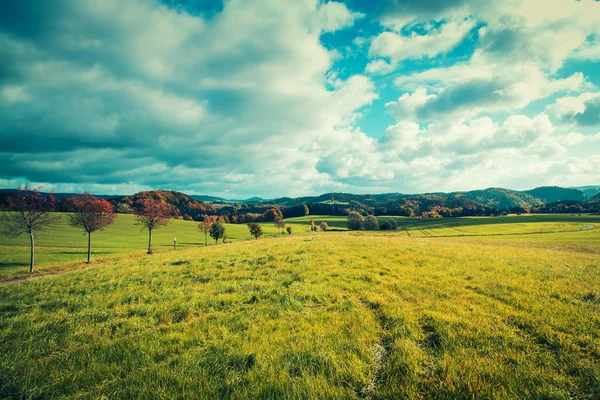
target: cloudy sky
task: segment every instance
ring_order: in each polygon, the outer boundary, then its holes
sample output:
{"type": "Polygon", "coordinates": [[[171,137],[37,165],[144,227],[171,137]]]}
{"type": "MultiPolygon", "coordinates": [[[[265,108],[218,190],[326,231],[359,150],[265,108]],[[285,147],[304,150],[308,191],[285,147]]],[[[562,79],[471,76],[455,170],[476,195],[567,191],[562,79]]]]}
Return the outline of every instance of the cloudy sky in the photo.
{"type": "Polygon", "coordinates": [[[361,193],[465,190],[495,186],[522,189],[543,185],[571,186],[600,183],[600,2],[593,0],[510,0],[490,2],[477,0],[399,0],[328,2],[313,0],[28,0],[0,1],[0,187],[15,187],[27,181],[57,191],[129,194],[144,189],[168,189],[229,197],[303,195],[337,191],[361,193]]]}

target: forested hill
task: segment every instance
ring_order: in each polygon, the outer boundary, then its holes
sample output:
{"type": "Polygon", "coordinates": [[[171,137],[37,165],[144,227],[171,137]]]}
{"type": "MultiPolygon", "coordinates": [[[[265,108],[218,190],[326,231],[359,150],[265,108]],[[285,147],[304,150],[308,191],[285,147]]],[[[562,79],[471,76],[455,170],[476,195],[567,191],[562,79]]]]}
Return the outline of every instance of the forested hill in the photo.
{"type": "MultiPolygon", "coordinates": [[[[503,213],[554,213],[558,212],[575,213],[600,211],[600,192],[589,196],[579,189],[554,187],[540,187],[525,191],[517,191],[500,188],[447,193],[403,194],[397,193],[369,194],[330,193],[317,196],[310,196],[294,198],[285,197],[271,200],[249,199],[245,202],[205,196],[190,196],[180,192],[159,190],[142,192],[128,196],[102,196],[112,203],[118,213],[131,213],[138,207],[141,199],[150,198],[167,203],[172,210],[175,218],[200,221],[204,215],[219,215],[226,221],[237,223],[274,221],[274,219],[309,215],[345,215],[352,211],[356,211],[364,215],[393,215],[428,218],[487,215],[497,215],[503,213]],[[213,202],[203,202],[193,198],[213,199],[213,202]]],[[[73,194],[55,194],[57,211],[73,211],[73,194]]],[[[0,190],[0,209],[10,209],[10,197],[14,195],[15,190],[0,190]]]]}
{"type": "Polygon", "coordinates": [[[317,196],[310,196],[294,198],[285,197],[272,200],[267,202],[283,206],[289,206],[307,203],[327,203],[332,204],[347,203],[354,201],[369,205],[385,202],[396,201],[400,199],[410,199],[429,200],[434,199],[457,200],[471,200],[479,205],[495,209],[528,208],[565,200],[584,202],[592,197],[584,194],[581,190],[554,186],[546,186],[524,191],[518,191],[501,188],[490,188],[482,190],[444,193],[404,194],[398,193],[378,194],[374,195],[368,194],[363,195],[343,193],[330,193],[317,196]]]}

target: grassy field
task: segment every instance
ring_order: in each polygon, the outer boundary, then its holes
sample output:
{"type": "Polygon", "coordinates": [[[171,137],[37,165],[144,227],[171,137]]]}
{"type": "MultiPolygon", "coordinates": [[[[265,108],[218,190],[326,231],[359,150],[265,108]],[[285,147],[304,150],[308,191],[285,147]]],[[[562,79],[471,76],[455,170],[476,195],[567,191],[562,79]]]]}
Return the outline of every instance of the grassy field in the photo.
{"type": "MultiPolygon", "coordinates": [[[[199,248],[200,234],[190,231],[189,245],[170,251],[165,228],[164,249],[151,256],[137,253],[61,274],[0,286],[0,398],[244,398],[339,399],[600,399],[600,233],[598,216],[530,216],[489,219],[468,219],[453,227],[457,220],[405,222],[430,224],[424,230],[468,229],[467,236],[447,235],[409,236],[404,232],[327,232],[277,237],[199,248]]],[[[146,237],[142,232],[139,244],[143,252],[146,237]]],[[[47,244],[55,247],[57,238],[49,236],[47,244]]]]}
{"type": "MultiPolygon", "coordinates": [[[[82,230],[69,226],[67,214],[56,214],[60,216],[59,223],[36,235],[36,274],[73,267],[74,261],[86,262],[87,236],[82,230]]],[[[125,256],[141,256],[146,252],[148,243],[148,232],[135,223],[134,215],[120,214],[112,226],[93,234],[93,260],[102,260],[125,256]]],[[[173,247],[173,239],[177,238],[177,247],[181,249],[204,246],[205,240],[204,234],[198,231],[198,222],[174,220],[166,227],[153,231],[153,251],[171,251],[173,247]]],[[[28,276],[29,254],[29,238],[25,235],[12,239],[0,234],[0,280],[28,276]]],[[[250,235],[246,225],[226,224],[227,243],[250,239],[250,235]]],[[[276,235],[278,231],[272,224],[263,224],[264,237],[276,235]]],[[[4,233],[5,227],[0,219],[0,233],[4,233]]],[[[214,244],[214,240],[208,236],[209,245],[214,244]]]]}
{"type": "MultiPolygon", "coordinates": [[[[432,219],[422,219],[394,216],[381,216],[376,218],[381,223],[388,219],[392,218],[398,223],[398,231],[408,231],[409,236],[468,236],[497,235],[570,231],[576,231],[589,228],[588,224],[599,227],[600,221],[600,216],[585,214],[581,215],[559,214],[546,215],[542,214],[535,215],[512,215],[504,217],[467,217],[432,219]]],[[[299,225],[308,231],[308,227],[311,220],[318,224],[324,220],[330,227],[338,229],[346,229],[347,221],[346,216],[337,216],[307,215],[309,216],[285,219],[288,224],[299,225]]]]}

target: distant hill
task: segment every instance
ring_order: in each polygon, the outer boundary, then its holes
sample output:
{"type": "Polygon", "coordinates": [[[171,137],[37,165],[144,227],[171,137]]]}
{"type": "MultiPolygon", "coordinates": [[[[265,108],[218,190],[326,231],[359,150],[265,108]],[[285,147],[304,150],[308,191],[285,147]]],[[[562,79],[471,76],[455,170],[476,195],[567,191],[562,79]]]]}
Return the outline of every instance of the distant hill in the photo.
{"type": "MultiPolygon", "coordinates": [[[[189,195],[180,192],[160,190],[141,192],[131,196],[101,195],[96,197],[108,199],[120,213],[130,213],[136,208],[139,200],[146,197],[151,197],[165,202],[173,207],[176,216],[186,219],[201,220],[205,214],[227,217],[235,217],[236,222],[260,221],[268,210],[275,208],[285,217],[305,216],[305,204],[313,215],[345,215],[350,211],[356,211],[362,214],[413,216],[428,218],[497,214],[501,212],[568,212],[597,212],[600,193],[596,192],[591,196],[587,196],[581,189],[546,186],[524,191],[518,191],[500,188],[444,193],[403,194],[399,193],[368,194],[328,193],[317,196],[285,197],[270,200],[254,197],[243,200],[233,200],[215,196],[199,195],[189,195]]],[[[56,193],[57,211],[71,211],[72,207],[71,193],[56,193]]],[[[9,197],[17,191],[13,189],[0,189],[0,208],[10,208],[9,197]]],[[[595,186],[581,187],[590,193],[595,186]]]]}
{"type": "Polygon", "coordinates": [[[540,199],[526,192],[523,192],[500,188],[490,188],[482,190],[477,190],[465,192],[450,193],[449,195],[453,195],[458,198],[463,198],[471,200],[483,205],[497,209],[507,209],[519,207],[522,208],[528,208],[534,206],[543,204],[544,202],[540,199]]]}
{"type": "Polygon", "coordinates": [[[190,195],[190,198],[200,201],[205,202],[223,202],[227,201],[225,198],[212,196],[204,195],[190,195]]]}
{"type": "Polygon", "coordinates": [[[204,202],[213,203],[254,203],[259,202],[264,200],[259,197],[253,197],[246,199],[241,200],[233,199],[229,199],[220,197],[204,195],[189,195],[192,199],[204,202]]]}
{"type": "Polygon", "coordinates": [[[552,203],[565,200],[584,201],[586,196],[581,190],[570,188],[565,188],[554,186],[548,186],[544,187],[539,187],[525,192],[533,197],[541,200],[545,204],[552,203]]]}
{"type": "MultiPolygon", "coordinates": [[[[54,197],[56,200],[60,200],[69,197],[75,196],[80,194],[82,193],[53,193],[54,197]]],[[[115,199],[125,197],[122,195],[101,195],[103,194],[98,195],[94,194],[95,198],[106,199],[115,199]]],[[[15,189],[0,189],[0,192],[9,194],[11,193],[15,193],[18,191],[15,189]]],[[[48,196],[52,193],[48,192],[41,192],[41,194],[45,196],[48,196]]]]}
{"type": "Polygon", "coordinates": [[[600,185],[589,185],[587,186],[572,187],[569,189],[577,189],[583,192],[586,196],[591,198],[592,197],[598,193],[600,193],[600,185]]]}

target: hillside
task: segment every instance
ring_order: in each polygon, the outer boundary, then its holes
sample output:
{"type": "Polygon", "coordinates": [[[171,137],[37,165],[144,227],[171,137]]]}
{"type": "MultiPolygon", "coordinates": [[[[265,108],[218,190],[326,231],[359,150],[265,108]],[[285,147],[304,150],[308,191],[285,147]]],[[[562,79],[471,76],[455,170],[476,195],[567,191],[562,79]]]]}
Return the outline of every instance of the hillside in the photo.
{"type": "Polygon", "coordinates": [[[189,195],[180,192],[158,190],[152,191],[140,192],[134,195],[111,200],[117,206],[120,204],[126,204],[132,208],[136,207],[138,201],[145,198],[150,198],[159,200],[171,205],[176,215],[188,220],[200,220],[204,214],[214,214],[216,210],[212,205],[192,199],[189,195]]]}
{"type": "MultiPolygon", "coordinates": [[[[559,210],[555,212],[598,212],[598,205],[578,189],[554,187],[541,187],[526,191],[518,191],[500,188],[446,193],[403,194],[399,193],[369,194],[328,193],[317,196],[307,196],[294,198],[286,197],[269,200],[254,198],[236,201],[210,196],[191,196],[180,192],[159,190],[142,192],[129,196],[100,196],[107,198],[117,209],[119,213],[131,213],[136,206],[137,201],[145,197],[151,197],[165,202],[173,208],[176,217],[197,221],[202,219],[204,215],[219,215],[227,222],[243,223],[255,221],[260,222],[270,222],[278,215],[288,218],[304,216],[307,212],[318,215],[346,215],[351,211],[356,211],[364,215],[394,215],[429,218],[487,215],[496,215],[504,212],[521,213],[559,210]],[[552,204],[551,209],[542,207],[552,204]],[[569,202],[563,205],[555,203],[569,202]],[[198,201],[202,199],[211,202],[198,201]]],[[[65,194],[54,196],[58,199],[56,211],[72,211],[72,198],[65,194]]],[[[14,194],[14,190],[0,191],[0,209],[10,209],[9,197],[14,194]]]]}
{"type": "Polygon", "coordinates": [[[466,192],[459,192],[451,194],[459,198],[464,198],[469,199],[481,204],[497,209],[508,209],[517,207],[522,208],[526,208],[544,203],[541,199],[536,198],[527,193],[507,189],[497,188],[490,188],[483,190],[477,190],[466,192]]]}
{"type": "Polygon", "coordinates": [[[568,200],[578,201],[582,202],[586,200],[586,196],[581,190],[569,188],[565,188],[554,186],[549,186],[545,187],[540,187],[524,192],[540,200],[545,204],[568,200]]]}

